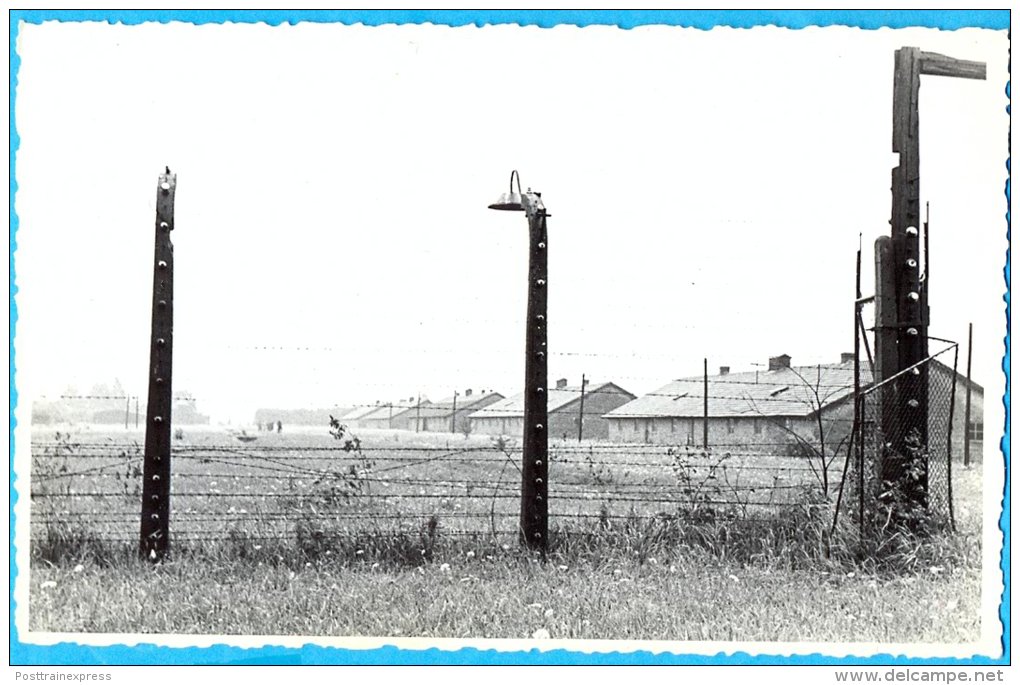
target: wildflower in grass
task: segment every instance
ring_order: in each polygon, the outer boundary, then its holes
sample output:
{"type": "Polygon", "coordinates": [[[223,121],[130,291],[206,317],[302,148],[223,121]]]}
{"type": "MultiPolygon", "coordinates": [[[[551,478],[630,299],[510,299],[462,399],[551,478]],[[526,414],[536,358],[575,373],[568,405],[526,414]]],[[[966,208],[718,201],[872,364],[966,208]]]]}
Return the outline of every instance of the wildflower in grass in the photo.
{"type": "Polygon", "coordinates": [[[568,570],[568,566],[566,565],[559,565],[558,568],[561,571],[566,571],[568,570]]]}
{"type": "Polygon", "coordinates": [[[371,570],[377,570],[380,566],[381,565],[377,562],[376,562],[371,565],[371,570]]]}
{"type": "Polygon", "coordinates": [[[469,550],[466,554],[467,559],[471,559],[475,557],[475,555],[474,551],[469,550]]]}
{"type": "Polygon", "coordinates": [[[730,574],[728,578],[734,582],[740,582],[740,580],[736,575],[730,574]]]}
{"type": "Polygon", "coordinates": [[[549,631],[544,628],[539,628],[532,633],[532,639],[548,639],[551,637],[549,631]]]}
{"type": "Polygon", "coordinates": [[[545,610],[544,615],[546,619],[551,619],[554,615],[554,610],[550,608],[550,609],[545,610]]]}
{"type": "Polygon", "coordinates": [[[360,549],[356,550],[356,555],[359,556],[363,556],[364,554],[364,550],[360,549]]]}
{"type": "Polygon", "coordinates": [[[41,588],[44,589],[48,589],[53,588],[57,586],[57,582],[51,580],[49,581],[45,581],[41,584],[41,588]]]}
{"type": "Polygon", "coordinates": [[[449,564],[447,563],[443,563],[440,567],[439,569],[441,573],[445,573],[448,574],[451,572],[451,568],[449,564]]]}
{"type": "Polygon", "coordinates": [[[944,571],[944,567],[938,566],[933,566],[928,569],[930,573],[934,575],[938,575],[944,571]]]}
{"type": "Polygon", "coordinates": [[[79,564],[74,567],[73,572],[76,573],[80,573],[84,571],[84,566],[81,564],[79,564]]]}

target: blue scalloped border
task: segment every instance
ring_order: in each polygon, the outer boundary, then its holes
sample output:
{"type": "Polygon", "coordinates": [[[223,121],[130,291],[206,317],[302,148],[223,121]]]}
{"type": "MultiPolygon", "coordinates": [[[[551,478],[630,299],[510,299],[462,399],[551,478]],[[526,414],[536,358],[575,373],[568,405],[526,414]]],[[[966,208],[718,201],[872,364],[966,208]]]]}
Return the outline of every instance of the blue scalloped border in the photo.
{"type": "MultiPolygon", "coordinates": [[[[189,10],[62,11],[10,10],[10,24],[10,263],[10,346],[9,369],[10,391],[10,665],[271,665],[337,664],[560,665],[569,664],[668,665],[1004,665],[1010,664],[1010,412],[1010,250],[1007,246],[1004,271],[1006,328],[1002,369],[1006,376],[1004,437],[1001,444],[1005,460],[1004,508],[999,523],[1005,539],[1000,561],[1005,585],[1000,606],[1003,652],[999,658],[975,657],[970,659],[912,658],[890,655],[837,658],[818,654],[794,656],[766,655],[755,656],[740,652],[707,656],[640,652],[592,654],[562,650],[505,652],[467,648],[455,651],[399,649],[391,646],[366,651],[307,645],[297,648],[275,646],[244,648],[225,645],[179,648],[142,644],[131,647],[119,645],[99,647],[67,643],[45,646],[20,643],[15,624],[14,585],[17,571],[14,552],[14,505],[17,499],[14,469],[14,436],[16,403],[14,338],[17,318],[14,258],[18,220],[14,208],[16,155],[20,140],[16,130],[15,103],[19,59],[16,49],[19,22],[36,24],[51,20],[72,22],[95,21],[129,24],[178,21],[199,24],[232,22],[277,24],[307,22],[377,25],[412,23],[428,23],[452,26],[506,24],[532,25],[546,28],[563,24],[582,26],[609,25],[626,29],[659,24],[705,29],[721,26],[744,28],[767,25],[796,29],[812,26],[851,26],[865,29],[925,27],[949,30],[972,27],[1001,30],[1010,30],[1010,10],[761,10],[631,10],[627,11],[541,10],[189,10]]],[[[1007,242],[1010,239],[1010,159],[1006,159],[1007,242]]],[[[1004,93],[1011,98],[1008,82],[1004,93]]]]}

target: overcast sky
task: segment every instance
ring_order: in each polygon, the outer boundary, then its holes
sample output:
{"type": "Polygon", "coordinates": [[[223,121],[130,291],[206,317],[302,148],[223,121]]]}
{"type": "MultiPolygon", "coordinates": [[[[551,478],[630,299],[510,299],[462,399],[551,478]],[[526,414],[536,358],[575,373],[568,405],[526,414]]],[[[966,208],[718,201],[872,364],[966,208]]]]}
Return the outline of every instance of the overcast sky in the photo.
{"type": "Polygon", "coordinates": [[[111,24],[48,22],[19,27],[17,91],[17,386],[27,397],[118,379],[129,392],[146,395],[157,174],[168,164],[176,174],[174,385],[217,419],[250,420],[256,407],[346,405],[418,395],[437,399],[468,387],[517,393],[522,385],[528,230],[523,215],[488,211],[516,167],[524,184],[542,192],[549,211],[550,376],[614,381],[639,395],[701,369],[703,357],[737,371],[787,352],[795,364],[832,362],[851,349],[855,250],[863,233],[866,293],[872,291],[874,238],[889,232],[893,50],[904,45],[989,63],[986,82],[923,76],[920,99],[922,202],[931,202],[932,334],[965,341],[968,321],[975,323],[975,378],[1001,390],[1005,232],[1007,35],[989,30],[732,29],[418,26],[111,24]]]}

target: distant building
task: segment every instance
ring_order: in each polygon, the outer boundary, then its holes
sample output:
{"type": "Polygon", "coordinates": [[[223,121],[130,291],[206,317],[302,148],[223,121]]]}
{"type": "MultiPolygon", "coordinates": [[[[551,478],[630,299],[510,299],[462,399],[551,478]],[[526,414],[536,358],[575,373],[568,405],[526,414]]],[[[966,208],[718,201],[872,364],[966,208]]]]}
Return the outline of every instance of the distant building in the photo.
{"type": "MultiPolygon", "coordinates": [[[[708,428],[710,445],[757,445],[780,446],[795,442],[794,434],[808,438],[817,428],[816,411],[841,404],[853,391],[853,360],[849,359],[835,365],[792,367],[788,354],[770,358],[767,370],[731,374],[729,367],[720,367],[719,373],[708,377],[708,428]]],[[[606,414],[612,441],[694,445],[702,445],[705,413],[705,377],[699,376],[676,380],[606,414]]],[[[851,429],[848,423],[842,428],[846,434],[851,429]]],[[[852,401],[849,405],[849,417],[852,421],[852,401]]]]}
{"type": "Polygon", "coordinates": [[[357,419],[358,427],[373,429],[406,429],[409,421],[413,423],[416,411],[431,405],[427,400],[419,400],[414,397],[380,404],[370,412],[357,419]]]}
{"type": "Polygon", "coordinates": [[[339,418],[340,423],[350,428],[363,428],[362,420],[377,411],[380,405],[377,403],[374,405],[356,407],[339,418]]]}
{"type": "MultiPolygon", "coordinates": [[[[787,452],[801,439],[816,444],[820,441],[818,430],[820,412],[827,447],[834,448],[851,430],[853,423],[854,360],[852,354],[844,354],[840,363],[793,367],[788,354],[770,358],[767,370],[731,373],[728,367],[720,367],[719,372],[708,377],[708,444],[736,448],[745,445],[781,453],[787,452]]],[[[700,446],[703,442],[705,379],[699,376],[677,380],[606,413],[611,441],[700,446]]],[[[953,458],[962,458],[966,380],[958,373],[953,421],[953,458]]],[[[971,432],[979,441],[983,431],[983,389],[972,382],[971,432]]],[[[932,366],[932,401],[949,402],[944,392],[936,397],[936,388],[947,388],[952,380],[952,370],[936,360],[932,366]]],[[[868,364],[861,367],[861,388],[871,386],[872,378],[868,364]]],[[[980,442],[972,442],[972,454],[980,454],[980,442]]]]}
{"type": "MultiPolygon", "coordinates": [[[[581,415],[582,389],[578,386],[568,386],[566,379],[559,379],[555,387],[546,390],[550,438],[576,438],[583,420],[583,437],[587,439],[606,439],[609,434],[609,426],[604,414],[634,399],[635,395],[610,382],[600,383],[586,383],[583,402],[583,416],[581,415]]],[[[516,436],[523,435],[524,421],[524,393],[505,398],[469,415],[472,432],[482,434],[516,436]]]]}
{"type": "Polygon", "coordinates": [[[459,433],[473,430],[469,417],[472,413],[505,399],[503,395],[497,392],[484,389],[476,392],[472,389],[467,389],[455,396],[446,398],[422,407],[419,411],[412,410],[402,415],[399,427],[408,430],[415,430],[431,432],[452,432],[459,433]]]}
{"type": "Polygon", "coordinates": [[[278,421],[282,423],[284,427],[293,425],[298,426],[315,426],[328,427],[331,416],[339,419],[354,410],[350,408],[335,407],[330,408],[312,409],[283,409],[261,408],[255,411],[255,423],[261,425],[274,424],[278,421]]]}

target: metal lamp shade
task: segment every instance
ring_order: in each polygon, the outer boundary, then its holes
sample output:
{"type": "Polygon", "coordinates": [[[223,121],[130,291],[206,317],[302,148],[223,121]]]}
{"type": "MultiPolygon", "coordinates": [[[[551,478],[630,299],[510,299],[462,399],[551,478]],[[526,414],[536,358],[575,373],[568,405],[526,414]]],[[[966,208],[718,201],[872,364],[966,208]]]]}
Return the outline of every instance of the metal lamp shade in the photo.
{"type": "Polygon", "coordinates": [[[489,209],[508,211],[524,211],[524,207],[521,194],[516,192],[509,192],[501,195],[497,201],[489,205],[489,209]]]}

